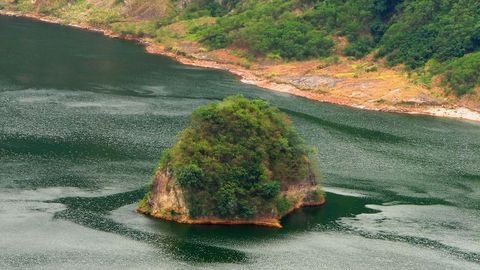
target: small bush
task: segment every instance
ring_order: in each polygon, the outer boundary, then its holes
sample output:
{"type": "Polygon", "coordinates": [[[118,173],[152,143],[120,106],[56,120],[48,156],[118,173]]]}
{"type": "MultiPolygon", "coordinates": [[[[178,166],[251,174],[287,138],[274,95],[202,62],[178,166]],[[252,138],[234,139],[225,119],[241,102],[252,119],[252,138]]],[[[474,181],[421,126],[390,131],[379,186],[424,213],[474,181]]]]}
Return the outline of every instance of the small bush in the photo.
{"type": "Polygon", "coordinates": [[[142,36],[154,36],[156,31],[156,26],[155,22],[147,21],[144,22],[125,22],[113,23],[112,25],[112,29],[116,32],[123,34],[127,34],[132,35],[144,37],[142,36]]]}
{"type": "Polygon", "coordinates": [[[291,210],[292,204],[285,196],[280,196],[282,197],[278,197],[276,201],[276,207],[278,212],[282,214],[286,213],[290,208],[291,210]]]}
{"type": "Polygon", "coordinates": [[[256,189],[259,195],[266,199],[270,199],[273,198],[279,194],[280,190],[280,186],[279,182],[271,182],[267,183],[264,183],[256,186],[256,189]]]}
{"type": "Polygon", "coordinates": [[[198,186],[202,184],[204,178],[204,174],[202,169],[196,165],[194,164],[190,164],[177,168],[174,172],[174,174],[177,180],[182,187],[194,187],[198,186]]]}
{"type": "Polygon", "coordinates": [[[309,193],[307,199],[311,201],[318,201],[323,197],[325,196],[324,192],[319,188],[316,189],[309,193]]]}
{"type": "Polygon", "coordinates": [[[151,192],[147,192],[144,197],[138,202],[138,208],[143,210],[147,214],[151,213],[150,212],[150,207],[149,202],[151,194],[151,192]]]}
{"type": "Polygon", "coordinates": [[[475,52],[477,53],[468,54],[460,58],[451,61],[436,71],[444,72],[444,76],[442,82],[455,92],[459,96],[472,92],[474,88],[480,85],[480,52],[475,52]]]}
{"type": "Polygon", "coordinates": [[[94,26],[109,26],[109,25],[114,23],[120,21],[120,16],[117,12],[110,10],[106,10],[100,9],[91,13],[89,18],[88,19],[88,23],[94,26]]]}
{"type": "Polygon", "coordinates": [[[224,217],[229,216],[235,216],[237,213],[237,203],[236,190],[239,188],[229,183],[226,183],[217,193],[217,200],[218,204],[217,209],[220,215],[224,217]]]}
{"type": "Polygon", "coordinates": [[[371,51],[374,45],[370,38],[366,37],[362,37],[352,43],[348,44],[344,51],[345,55],[354,57],[358,59],[361,58],[367,54],[371,51]]]}

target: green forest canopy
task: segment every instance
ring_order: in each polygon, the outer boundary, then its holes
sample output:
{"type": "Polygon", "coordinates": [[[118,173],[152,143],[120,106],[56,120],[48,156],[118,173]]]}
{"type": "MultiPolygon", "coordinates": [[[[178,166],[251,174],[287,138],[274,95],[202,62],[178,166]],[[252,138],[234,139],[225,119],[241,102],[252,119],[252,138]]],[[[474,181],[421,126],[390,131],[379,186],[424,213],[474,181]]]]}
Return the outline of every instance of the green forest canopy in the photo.
{"type": "Polygon", "coordinates": [[[360,58],[373,51],[377,57],[385,57],[389,65],[403,64],[409,69],[423,68],[430,61],[438,66],[442,63],[448,63],[446,68],[433,68],[434,71],[450,75],[443,81],[460,95],[470,92],[478,82],[473,73],[473,69],[479,70],[480,56],[474,53],[480,50],[480,1],[476,0],[278,0],[266,1],[249,0],[235,4],[237,8],[230,13],[220,17],[214,25],[192,29],[201,41],[213,48],[221,48],[231,45],[246,46],[252,53],[277,56],[286,59],[295,59],[300,60],[315,57],[324,57],[332,54],[335,45],[332,36],[345,36],[349,42],[343,53],[348,56],[360,58]],[[460,60],[463,56],[469,60],[460,60]]]}

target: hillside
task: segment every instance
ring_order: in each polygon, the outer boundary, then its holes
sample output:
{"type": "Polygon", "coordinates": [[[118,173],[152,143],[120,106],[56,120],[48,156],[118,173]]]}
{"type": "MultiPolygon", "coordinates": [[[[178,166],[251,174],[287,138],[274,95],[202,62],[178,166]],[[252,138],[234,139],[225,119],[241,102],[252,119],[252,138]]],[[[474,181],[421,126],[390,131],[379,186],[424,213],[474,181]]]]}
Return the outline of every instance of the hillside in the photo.
{"type": "Polygon", "coordinates": [[[399,111],[413,111],[425,106],[424,112],[440,106],[451,108],[466,107],[480,112],[480,2],[473,0],[398,0],[392,1],[382,0],[336,1],[274,0],[270,1],[164,0],[145,1],[85,0],[81,1],[61,0],[0,0],[0,9],[22,13],[32,12],[61,19],[65,23],[81,23],[111,30],[122,35],[143,37],[158,45],[152,47],[151,51],[164,51],[202,61],[207,60],[239,68],[244,79],[250,77],[260,86],[289,92],[314,99],[364,108],[399,111]]]}

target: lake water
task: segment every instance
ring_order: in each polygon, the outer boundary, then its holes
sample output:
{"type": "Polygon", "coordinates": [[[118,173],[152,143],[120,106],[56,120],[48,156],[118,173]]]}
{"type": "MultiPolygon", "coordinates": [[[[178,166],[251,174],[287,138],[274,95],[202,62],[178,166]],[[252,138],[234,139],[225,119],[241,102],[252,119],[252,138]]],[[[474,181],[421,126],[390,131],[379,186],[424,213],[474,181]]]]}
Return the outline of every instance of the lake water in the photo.
{"type": "Polygon", "coordinates": [[[228,73],[182,65],[160,56],[146,54],[141,46],[129,42],[109,39],[94,33],[20,19],[0,17],[0,269],[125,269],[188,269],[192,268],[253,269],[480,269],[480,125],[476,123],[427,117],[371,112],[320,103],[243,84],[228,73]],[[328,202],[323,208],[309,208],[297,211],[283,220],[284,229],[271,229],[252,226],[229,227],[180,225],[146,217],[135,212],[136,201],[144,194],[144,187],[162,151],[173,143],[176,134],[186,125],[190,112],[196,107],[238,93],[267,100],[289,115],[308,143],[316,149],[328,202]]]}

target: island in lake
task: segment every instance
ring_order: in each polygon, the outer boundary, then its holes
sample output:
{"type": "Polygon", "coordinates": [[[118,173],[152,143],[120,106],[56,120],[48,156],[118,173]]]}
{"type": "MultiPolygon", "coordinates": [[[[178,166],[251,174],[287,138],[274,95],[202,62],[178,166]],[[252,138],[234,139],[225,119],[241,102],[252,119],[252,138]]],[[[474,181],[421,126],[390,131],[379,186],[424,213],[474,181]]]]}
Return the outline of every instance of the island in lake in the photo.
{"type": "Polygon", "coordinates": [[[214,103],[198,108],[193,112],[189,126],[180,133],[173,147],[164,153],[155,171],[150,190],[139,203],[138,211],[157,218],[191,224],[252,224],[281,228],[280,219],[292,211],[303,206],[313,206],[325,204],[325,197],[317,181],[318,174],[309,156],[311,152],[297,132],[286,115],[262,100],[249,100],[240,96],[230,97],[219,103],[214,103]]]}

